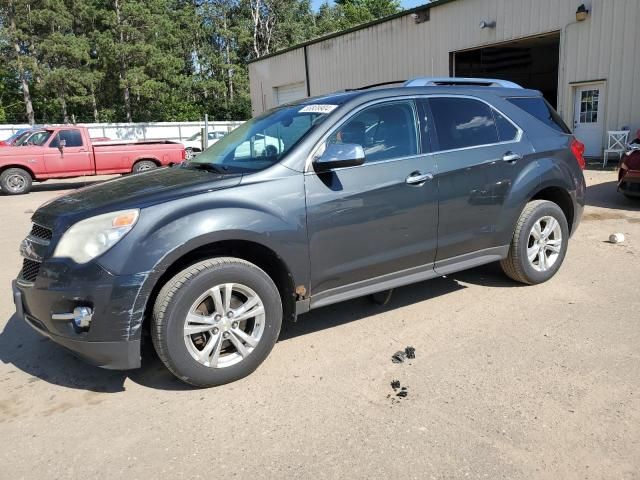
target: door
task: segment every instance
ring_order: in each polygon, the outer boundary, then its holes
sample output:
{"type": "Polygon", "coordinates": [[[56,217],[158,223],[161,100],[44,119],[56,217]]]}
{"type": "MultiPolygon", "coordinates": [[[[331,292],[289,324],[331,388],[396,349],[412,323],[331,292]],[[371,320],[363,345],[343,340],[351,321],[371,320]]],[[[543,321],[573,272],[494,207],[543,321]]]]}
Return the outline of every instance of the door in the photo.
{"type": "Polygon", "coordinates": [[[44,155],[44,161],[48,174],[57,174],[61,176],[74,176],[94,173],[89,150],[91,147],[84,144],[80,129],[65,129],[58,132],[48,144],[48,148],[44,155]]]}
{"type": "Polygon", "coordinates": [[[281,86],[275,88],[275,95],[276,105],[280,105],[302,99],[306,97],[306,91],[304,82],[281,86]]]}
{"type": "Polygon", "coordinates": [[[436,259],[436,272],[443,273],[439,267],[456,260],[463,261],[467,255],[493,255],[491,249],[503,246],[504,230],[513,228],[504,219],[504,213],[514,180],[521,174],[527,163],[526,155],[533,152],[529,142],[523,139],[523,133],[513,122],[484,102],[474,98],[441,96],[429,98],[428,103],[435,128],[434,145],[438,167],[439,215],[438,236],[438,247],[436,259]]]}
{"type": "Polygon", "coordinates": [[[602,142],[604,130],[604,83],[594,83],[575,87],[574,93],[574,134],[585,146],[585,156],[592,157],[601,157],[603,150],[602,142]]]}
{"type": "Polygon", "coordinates": [[[339,125],[325,143],[346,143],[362,145],[366,157],[363,165],[317,174],[311,170],[304,175],[307,199],[307,226],[309,234],[312,299],[323,292],[339,291],[341,287],[409,269],[422,267],[431,272],[436,250],[437,218],[437,194],[434,183],[429,177],[437,172],[433,154],[425,152],[417,126],[417,107],[413,99],[375,104],[359,110],[339,125]],[[418,175],[424,175],[425,179],[419,181],[418,175]]]}

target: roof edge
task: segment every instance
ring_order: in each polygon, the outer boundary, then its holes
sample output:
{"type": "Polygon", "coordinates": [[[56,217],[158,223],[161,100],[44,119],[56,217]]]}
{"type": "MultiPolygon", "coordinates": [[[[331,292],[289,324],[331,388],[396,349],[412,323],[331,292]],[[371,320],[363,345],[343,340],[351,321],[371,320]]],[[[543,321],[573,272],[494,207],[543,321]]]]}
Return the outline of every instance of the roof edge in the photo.
{"type": "Polygon", "coordinates": [[[397,13],[383,17],[352,27],[309,40],[263,56],[248,61],[247,64],[250,64],[296,50],[311,45],[367,28],[408,15],[433,8],[457,0],[434,0],[429,3],[415,7],[411,9],[401,11],[397,13]]]}

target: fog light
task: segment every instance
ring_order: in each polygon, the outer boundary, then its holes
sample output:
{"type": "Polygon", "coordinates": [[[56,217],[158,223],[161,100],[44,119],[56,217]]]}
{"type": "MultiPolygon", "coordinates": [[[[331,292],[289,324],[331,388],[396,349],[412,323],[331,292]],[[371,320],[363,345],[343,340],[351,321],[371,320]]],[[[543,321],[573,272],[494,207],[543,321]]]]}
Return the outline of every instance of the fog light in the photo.
{"type": "Polygon", "coordinates": [[[52,320],[71,320],[76,328],[81,329],[88,329],[91,323],[93,312],[91,308],[87,307],[75,307],[72,313],[68,313],[52,314],[52,320]]]}
{"type": "Polygon", "coordinates": [[[91,308],[85,307],[76,307],[73,312],[74,316],[73,321],[76,327],[83,329],[88,328],[91,322],[93,313],[91,308]]]}

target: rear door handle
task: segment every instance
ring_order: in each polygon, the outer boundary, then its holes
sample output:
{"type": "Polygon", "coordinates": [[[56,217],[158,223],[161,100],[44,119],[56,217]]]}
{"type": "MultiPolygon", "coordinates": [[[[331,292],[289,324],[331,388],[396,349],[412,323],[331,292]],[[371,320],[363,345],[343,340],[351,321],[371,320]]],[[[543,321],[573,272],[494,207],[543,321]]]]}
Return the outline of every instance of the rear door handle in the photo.
{"type": "Polygon", "coordinates": [[[502,158],[503,161],[511,163],[514,163],[519,160],[522,159],[522,156],[513,152],[509,151],[504,154],[502,158]]]}
{"type": "Polygon", "coordinates": [[[433,174],[429,173],[422,173],[417,171],[410,174],[405,180],[407,184],[414,185],[420,185],[425,183],[425,182],[433,179],[433,174]]]}

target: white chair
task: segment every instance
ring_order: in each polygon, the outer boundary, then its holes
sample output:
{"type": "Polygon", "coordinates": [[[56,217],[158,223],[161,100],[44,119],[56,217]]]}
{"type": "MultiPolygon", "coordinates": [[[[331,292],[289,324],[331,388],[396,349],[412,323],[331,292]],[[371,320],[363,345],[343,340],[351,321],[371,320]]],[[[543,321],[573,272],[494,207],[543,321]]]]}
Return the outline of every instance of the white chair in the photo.
{"type": "Polygon", "coordinates": [[[622,155],[625,151],[628,140],[629,132],[628,130],[624,130],[620,131],[608,131],[607,134],[608,134],[607,147],[604,151],[603,168],[606,167],[609,153],[617,153],[619,156],[619,160],[621,159],[622,155]]]}

